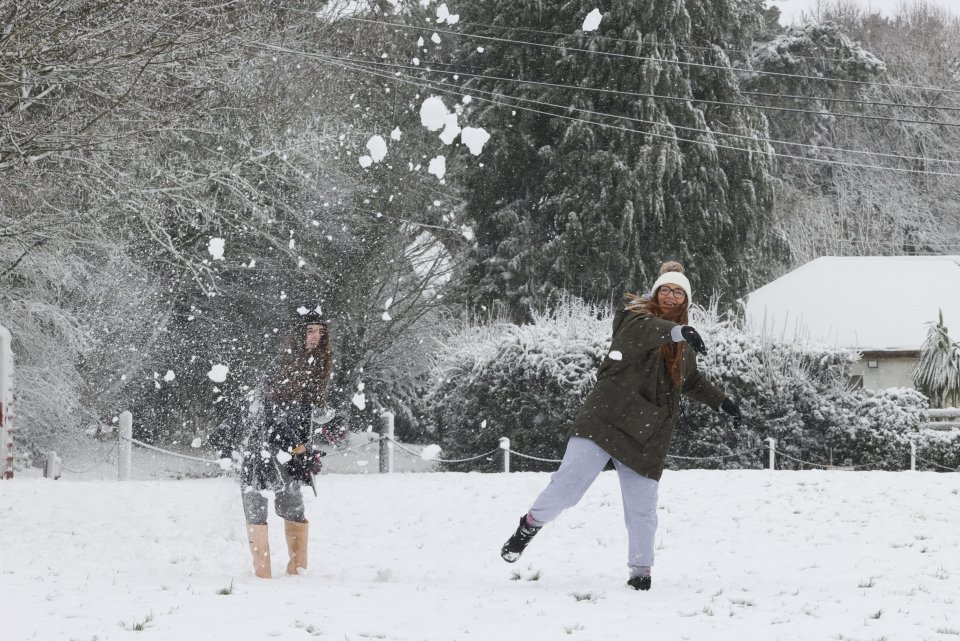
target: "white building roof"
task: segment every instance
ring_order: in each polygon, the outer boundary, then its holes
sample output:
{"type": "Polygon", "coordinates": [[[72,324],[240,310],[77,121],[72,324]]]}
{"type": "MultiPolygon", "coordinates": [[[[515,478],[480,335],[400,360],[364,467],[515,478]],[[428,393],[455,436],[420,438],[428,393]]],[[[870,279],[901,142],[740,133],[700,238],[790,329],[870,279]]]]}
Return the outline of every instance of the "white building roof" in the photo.
{"type": "Polygon", "coordinates": [[[752,330],[783,340],[808,339],[827,344],[870,351],[918,350],[926,337],[930,322],[935,322],[941,309],[952,340],[960,340],[960,256],[896,256],[892,257],[821,257],[752,292],[746,298],[747,321],[752,330]]]}

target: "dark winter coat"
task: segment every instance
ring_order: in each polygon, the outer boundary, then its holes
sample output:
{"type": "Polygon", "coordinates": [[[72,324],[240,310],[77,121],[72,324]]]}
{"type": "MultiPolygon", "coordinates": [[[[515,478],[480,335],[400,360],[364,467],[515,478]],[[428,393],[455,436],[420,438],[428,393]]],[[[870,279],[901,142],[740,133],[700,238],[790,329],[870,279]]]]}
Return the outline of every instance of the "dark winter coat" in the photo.
{"type": "Polygon", "coordinates": [[[280,452],[289,452],[298,445],[310,443],[313,405],[307,401],[273,400],[267,391],[279,365],[276,360],[270,367],[248,409],[238,414],[235,418],[222,423],[211,437],[211,444],[219,450],[222,457],[230,457],[232,452],[238,452],[241,458],[241,471],[240,478],[242,485],[260,489],[276,490],[284,488],[279,466],[283,464],[277,457],[280,452]]]}
{"type": "MultiPolygon", "coordinates": [[[[670,380],[660,349],[663,344],[671,342],[671,330],[678,324],[658,317],[622,310],[615,315],[610,353],[622,355],[619,360],[606,356],[598,369],[597,382],[580,409],[568,434],[590,439],[619,461],[645,477],[659,481],[664,468],[668,449],[679,411],[680,395],[670,380]]],[[[694,350],[684,343],[679,392],[716,410],[726,396],[698,372],[694,350]]]]}

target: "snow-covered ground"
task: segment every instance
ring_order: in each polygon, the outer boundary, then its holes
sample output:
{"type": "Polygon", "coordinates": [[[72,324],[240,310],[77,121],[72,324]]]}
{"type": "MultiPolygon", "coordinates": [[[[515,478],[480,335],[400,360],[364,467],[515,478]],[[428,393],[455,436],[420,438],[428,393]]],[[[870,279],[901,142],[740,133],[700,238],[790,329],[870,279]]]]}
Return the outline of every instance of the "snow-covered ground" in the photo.
{"type": "Polygon", "coordinates": [[[279,520],[271,514],[274,580],[253,578],[236,483],[224,478],[171,481],[56,481],[23,477],[0,483],[0,636],[4,641],[132,639],[140,626],[143,639],[307,639],[469,640],[756,639],[960,640],[960,474],[857,472],[667,471],[661,484],[660,527],[653,590],[644,594],[626,588],[625,539],[616,474],[605,472],[580,504],[543,530],[517,565],[501,561],[498,549],[547,478],[548,474],[324,474],[318,481],[320,496],[305,495],[310,529],[310,572],[303,577],[284,577],[285,549],[279,520]]]}

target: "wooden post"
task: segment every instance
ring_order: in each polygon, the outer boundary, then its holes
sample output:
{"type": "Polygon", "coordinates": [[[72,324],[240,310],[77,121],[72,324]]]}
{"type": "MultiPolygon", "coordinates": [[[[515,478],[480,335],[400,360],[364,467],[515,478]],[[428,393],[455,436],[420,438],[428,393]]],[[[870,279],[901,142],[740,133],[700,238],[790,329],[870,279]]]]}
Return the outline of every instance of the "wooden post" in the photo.
{"type": "Polygon", "coordinates": [[[917,446],[915,441],[911,440],[910,443],[911,452],[910,457],[910,471],[916,471],[916,458],[917,446]]]}
{"type": "Polygon", "coordinates": [[[379,469],[380,473],[392,473],[394,466],[394,447],[393,442],[395,426],[394,422],[395,418],[393,413],[384,411],[380,416],[381,420],[379,469]]]}
{"type": "Polygon", "coordinates": [[[12,383],[13,375],[13,365],[12,340],[10,332],[4,327],[0,325],[0,479],[12,479],[14,474],[14,450],[12,413],[11,408],[13,401],[12,383]]]}
{"type": "Polygon", "coordinates": [[[60,466],[61,460],[55,451],[50,451],[47,455],[43,471],[44,478],[59,479],[61,475],[60,470],[60,466]]]}
{"type": "Polygon", "coordinates": [[[129,480],[131,472],[132,444],[132,412],[125,411],[120,414],[119,420],[118,445],[118,480],[122,481],[129,480]]]}
{"type": "Polygon", "coordinates": [[[776,444],[775,438],[769,437],[767,438],[769,449],[769,470],[775,470],[775,442],[776,444]]]}
{"type": "Polygon", "coordinates": [[[499,440],[499,446],[503,451],[503,469],[504,473],[510,473],[510,439],[506,437],[501,437],[499,440]]]}

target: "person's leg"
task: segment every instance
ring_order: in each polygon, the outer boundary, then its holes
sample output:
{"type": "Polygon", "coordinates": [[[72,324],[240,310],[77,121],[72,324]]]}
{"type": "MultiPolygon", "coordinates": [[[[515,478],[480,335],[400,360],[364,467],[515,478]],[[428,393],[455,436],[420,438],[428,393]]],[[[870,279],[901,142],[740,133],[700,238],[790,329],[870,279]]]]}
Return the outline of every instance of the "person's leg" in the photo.
{"type": "Polygon", "coordinates": [[[267,518],[267,499],[261,495],[259,491],[251,486],[242,486],[241,495],[245,518],[248,541],[253,560],[255,575],[261,578],[271,578],[272,574],[271,570],[267,518]]]}
{"type": "Polygon", "coordinates": [[[291,479],[282,465],[281,468],[282,489],[276,492],[275,507],[276,513],[284,519],[285,535],[287,543],[289,558],[286,572],[293,575],[298,574],[298,568],[307,569],[308,557],[308,522],[305,516],[304,504],[299,481],[291,479]]]}
{"type": "Polygon", "coordinates": [[[526,547],[543,525],[555,519],[561,512],[577,503],[610,459],[609,455],[590,440],[578,437],[574,437],[569,440],[561,465],[552,476],[549,484],[537,498],[527,514],[522,517],[515,532],[501,548],[501,557],[506,561],[512,563],[518,560],[526,547]]]}
{"type": "MultiPolygon", "coordinates": [[[[636,472],[615,459],[614,464],[618,473],[621,489],[624,511],[624,518],[628,533],[628,564],[631,579],[638,577],[649,577],[654,563],[655,538],[658,522],[657,507],[659,483],[636,472]]],[[[650,580],[643,582],[646,586],[637,589],[648,589],[650,580]]]]}
{"type": "Polygon", "coordinates": [[[539,527],[554,520],[563,511],[577,504],[611,458],[609,454],[589,439],[573,436],[568,442],[560,467],[552,476],[548,485],[535,500],[528,513],[529,524],[539,527]]]}

